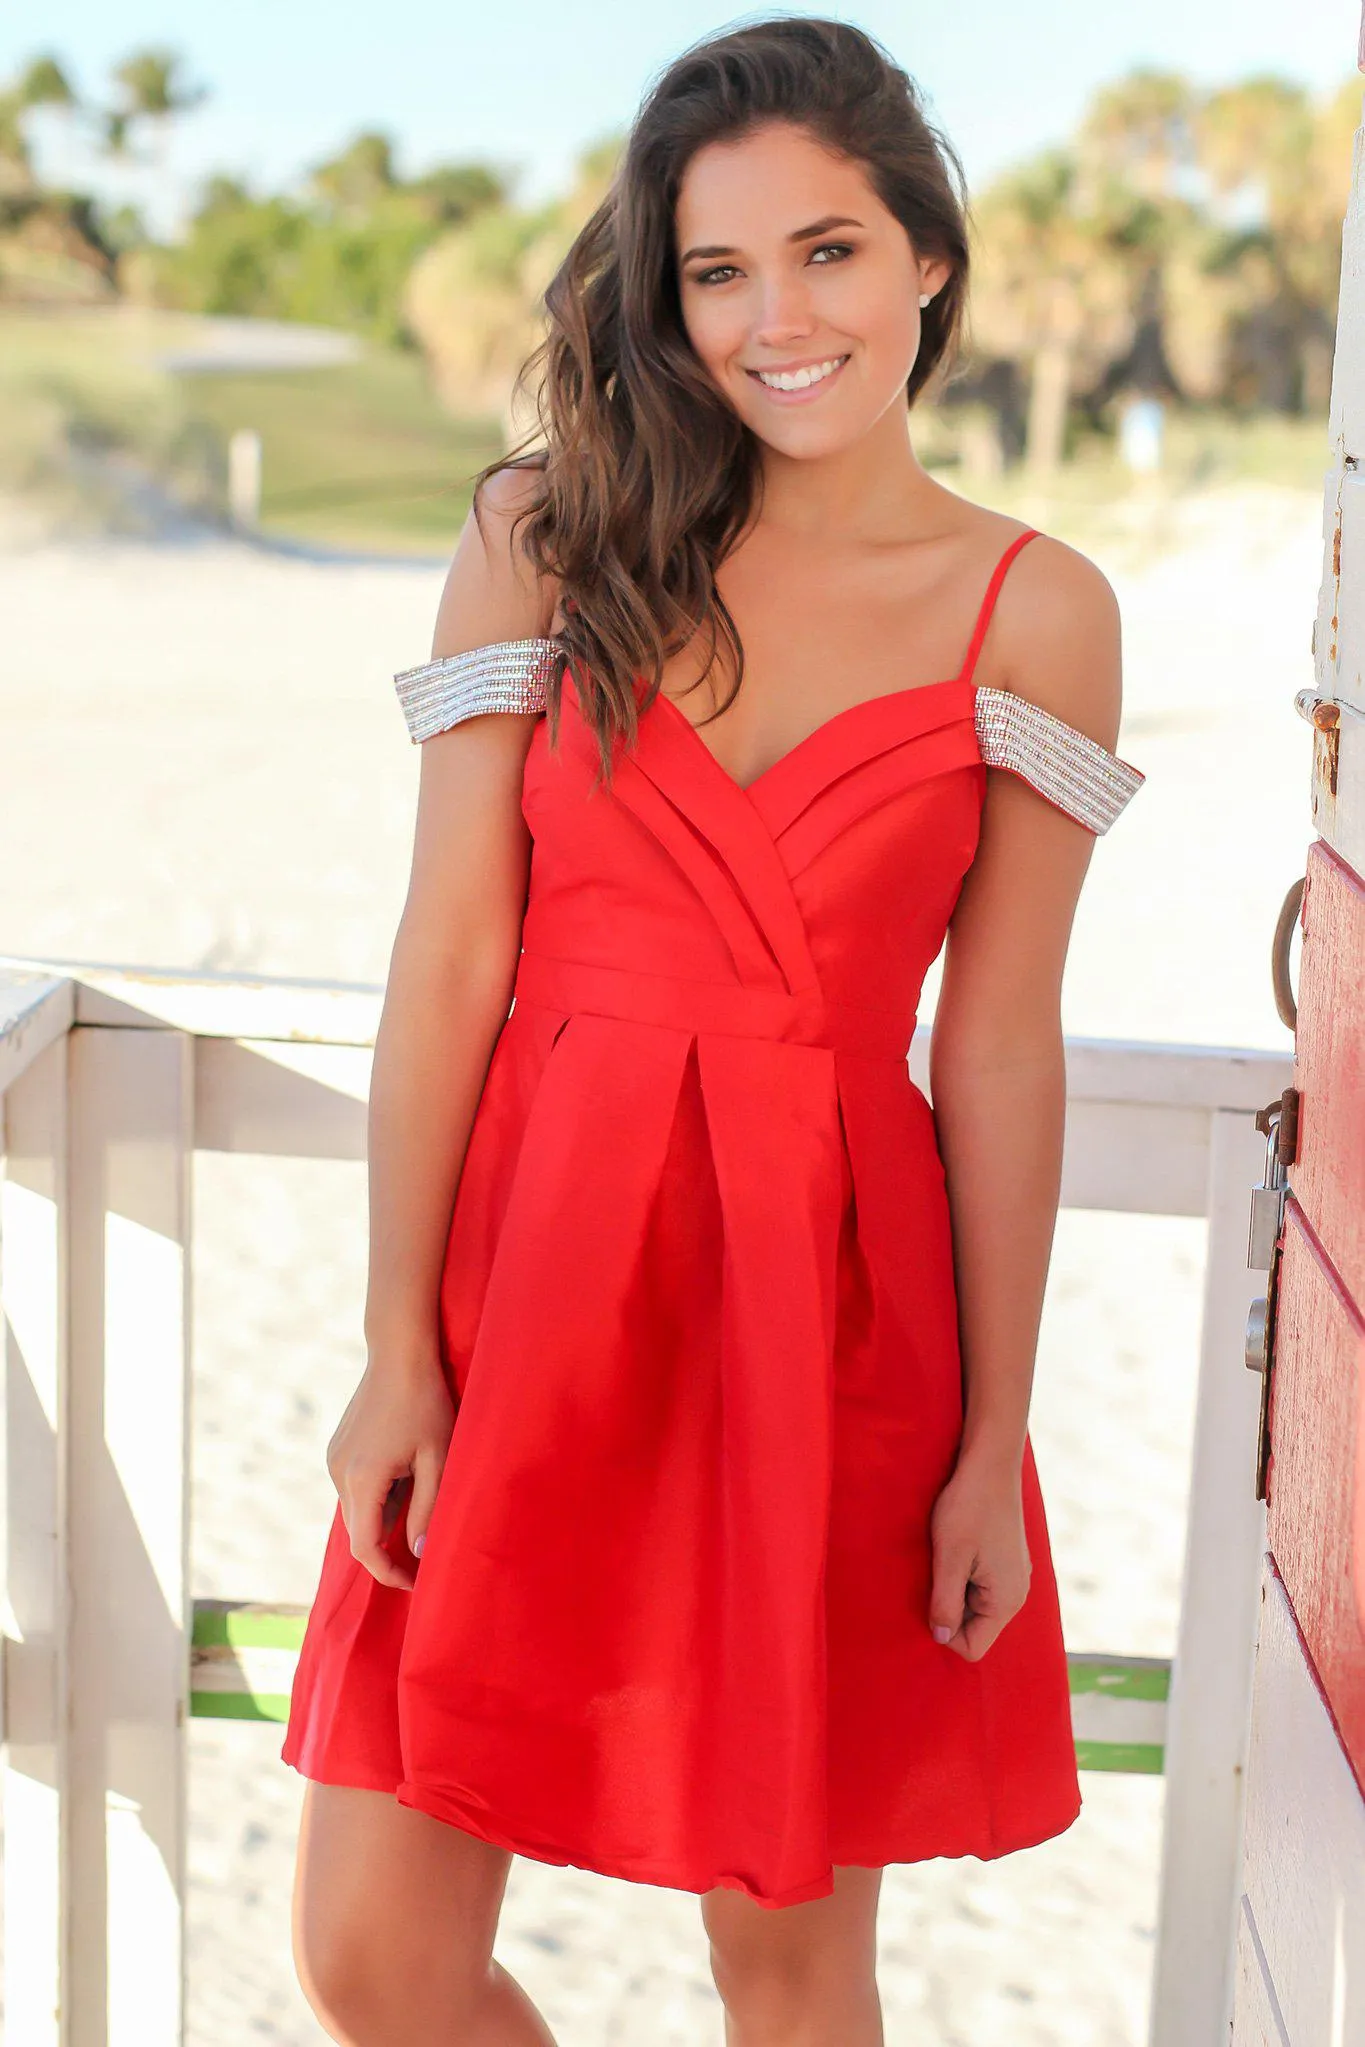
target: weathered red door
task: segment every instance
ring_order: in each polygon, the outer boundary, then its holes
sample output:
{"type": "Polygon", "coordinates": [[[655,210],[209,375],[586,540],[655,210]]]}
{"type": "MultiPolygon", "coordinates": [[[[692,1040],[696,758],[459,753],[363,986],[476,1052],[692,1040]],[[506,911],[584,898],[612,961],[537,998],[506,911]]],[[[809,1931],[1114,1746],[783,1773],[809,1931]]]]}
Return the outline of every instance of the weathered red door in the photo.
{"type": "Polygon", "coordinates": [[[1253,1697],[1232,2033],[1236,2047],[1365,2047],[1365,472],[1365,171],[1358,132],[1351,202],[1347,214],[1330,426],[1331,460],[1325,507],[1326,560],[1314,642],[1316,686],[1298,701],[1313,726],[1313,829],[1300,916],[1302,938],[1295,1037],[1295,1091],[1281,1127],[1288,1186],[1270,1282],[1262,1477],[1267,1505],[1267,1540],[1253,1697]]]}

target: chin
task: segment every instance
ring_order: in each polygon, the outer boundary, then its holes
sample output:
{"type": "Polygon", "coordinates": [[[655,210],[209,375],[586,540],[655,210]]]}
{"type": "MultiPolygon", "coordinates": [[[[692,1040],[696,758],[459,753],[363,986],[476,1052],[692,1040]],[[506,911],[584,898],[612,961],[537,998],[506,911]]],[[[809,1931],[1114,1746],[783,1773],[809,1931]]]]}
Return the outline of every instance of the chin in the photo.
{"type": "Polygon", "coordinates": [[[823,422],[806,430],[773,431],[771,420],[760,425],[754,421],[749,421],[752,431],[763,444],[792,460],[820,459],[841,453],[864,437],[869,428],[867,422],[851,427],[836,428],[823,422]]]}

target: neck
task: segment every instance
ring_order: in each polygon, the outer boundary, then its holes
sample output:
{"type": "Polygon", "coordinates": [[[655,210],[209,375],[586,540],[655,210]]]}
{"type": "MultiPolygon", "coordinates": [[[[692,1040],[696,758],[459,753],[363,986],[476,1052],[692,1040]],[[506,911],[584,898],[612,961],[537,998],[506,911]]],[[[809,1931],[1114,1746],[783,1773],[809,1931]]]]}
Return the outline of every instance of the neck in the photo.
{"type": "Polygon", "coordinates": [[[889,408],[865,435],[850,445],[825,456],[795,459],[765,444],[763,455],[763,499],[759,522],[764,528],[802,540],[873,544],[910,538],[934,519],[934,501],[943,494],[919,462],[912,445],[906,412],[899,402],[889,408]]]}

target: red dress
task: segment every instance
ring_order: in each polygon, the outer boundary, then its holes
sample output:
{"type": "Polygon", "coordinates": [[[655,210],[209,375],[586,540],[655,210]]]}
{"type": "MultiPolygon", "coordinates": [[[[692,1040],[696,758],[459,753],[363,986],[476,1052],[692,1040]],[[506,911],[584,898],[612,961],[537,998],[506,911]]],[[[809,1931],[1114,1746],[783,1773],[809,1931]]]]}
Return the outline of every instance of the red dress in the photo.
{"type": "Polygon", "coordinates": [[[1042,712],[1009,757],[998,703],[987,720],[971,672],[1004,569],[1029,532],[999,562],[962,672],[839,712],[744,790],[720,766],[678,706],[660,696],[609,786],[594,788],[596,742],[565,687],[559,751],[535,728],[523,783],[533,854],[515,1003],[492,1057],[457,1193],[441,1287],[439,1329],[457,1420],[414,1591],[384,1588],[354,1559],[337,1509],[294,1686],[284,1758],[314,1780],[372,1788],[521,1855],[696,1892],[728,1885],[771,1907],[829,1894],[833,1867],[1009,1853],[1065,1830],[1080,1804],[1059,1604],[1031,1446],[1022,1467],[1031,1579],[1027,1602],[977,1664],[931,1638],[929,1514],[959,1450],[962,1398],[949,1210],[932,1112],[906,1069],[918,998],[977,844],[989,745],[1064,807],[1078,761],[1108,776],[1111,811],[1142,776],[1042,712]],[[1075,742],[1060,767],[1042,757],[1059,735],[1075,742]]]}

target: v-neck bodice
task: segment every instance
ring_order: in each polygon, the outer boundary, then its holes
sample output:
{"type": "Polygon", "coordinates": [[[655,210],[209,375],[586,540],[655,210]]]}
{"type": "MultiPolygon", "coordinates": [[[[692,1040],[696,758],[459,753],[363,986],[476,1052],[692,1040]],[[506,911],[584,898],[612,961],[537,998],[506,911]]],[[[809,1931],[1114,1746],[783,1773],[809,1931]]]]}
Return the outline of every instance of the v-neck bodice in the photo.
{"type": "Polygon", "coordinates": [[[599,782],[596,740],[570,689],[562,701],[558,748],[551,750],[544,724],[533,733],[525,774],[522,806],[533,838],[531,880],[523,930],[526,957],[579,961],[623,975],[618,1001],[629,1001],[624,982],[645,974],[677,985],[677,1021],[688,1022],[688,987],[719,981],[790,999],[774,1036],[832,1045],[841,1039],[833,1012],[877,1012],[879,1048],[904,1058],[914,1026],[918,994],[977,844],[984,774],[975,728],[972,684],[956,680],[872,699],[835,715],[744,788],[730,777],[677,706],[657,698],[640,722],[635,745],[615,758],[610,784],[599,782]]]}
{"type": "Polygon", "coordinates": [[[660,692],[656,700],[683,721],[715,762],[720,773],[743,793],[753,794],[772,778],[781,776],[788,763],[803,757],[809,751],[823,748],[827,740],[836,747],[846,722],[855,725],[874,721],[874,707],[898,704],[901,700],[941,690],[961,690],[972,686],[960,676],[906,687],[846,705],[833,712],[755,775],[742,782],[727,769],[704,739],[699,724],[688,718],[677,699],[660,692]]]}

